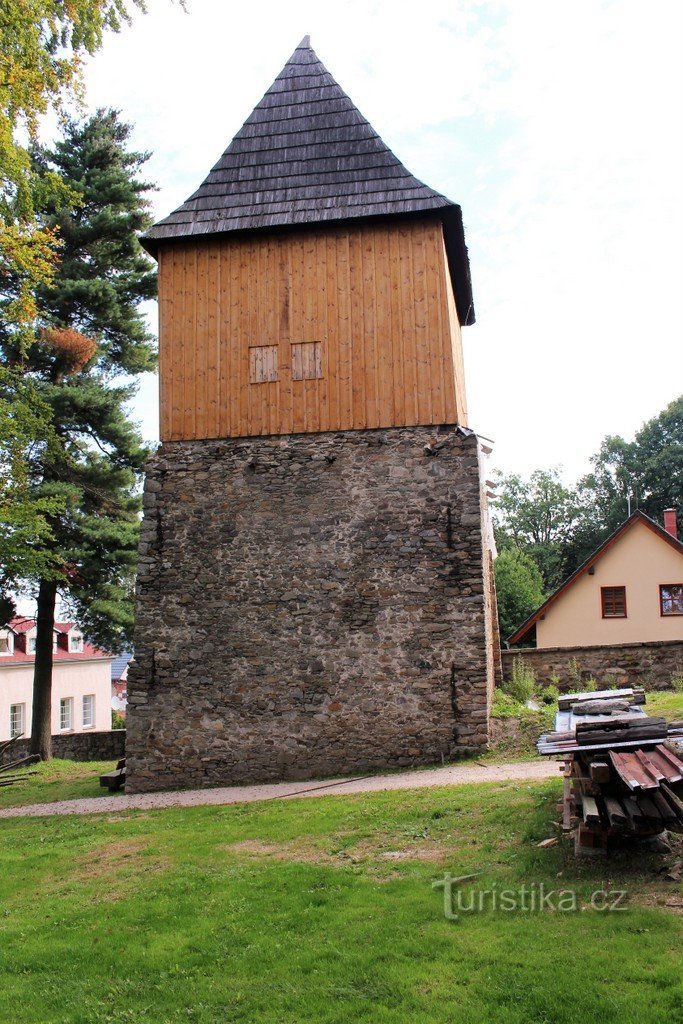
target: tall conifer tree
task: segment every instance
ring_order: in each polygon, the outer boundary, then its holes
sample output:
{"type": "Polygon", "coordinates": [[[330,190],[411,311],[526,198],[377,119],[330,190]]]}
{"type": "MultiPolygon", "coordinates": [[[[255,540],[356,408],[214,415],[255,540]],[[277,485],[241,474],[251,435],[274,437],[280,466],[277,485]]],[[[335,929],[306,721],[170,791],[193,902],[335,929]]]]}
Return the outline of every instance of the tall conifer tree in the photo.
{"type": "Polygon", "coordinates": [[[55,607],[58,591],[64,595],[91,640],[112,650],[120,649],[130,633],[140,503],[136,488],[147,454],[137,430],[127,417],[126,404],[135,393],[134,375],[155,368],[155,343],[146,325],[140,303],[156,294],[156,270],[139,245],[136,234],[149,225],[148,196],[151,186],[137,176],[148,155],[127,149],[131,129],[111,110],[100,110],[84,123],[67,123],[63,137],[51,151],[40,149],[33,153],[37,172],[60,177],[76,200],[66,205],[48,205],[42,212],[45,225],[57,229],[62,240],[61,260],[53,282],[37,291],[41,327],[28,353],[4,353],[11,360],[20,360],[51,408],[54,428],[60,442],[57,453],[41,453],[32,468],[37,494],[58,499],[65,511],[50,521],[53,551],[61,564],[60,578],[38,579],[37,629],[31,750],[51,757],[51,688],[55,607]]]}

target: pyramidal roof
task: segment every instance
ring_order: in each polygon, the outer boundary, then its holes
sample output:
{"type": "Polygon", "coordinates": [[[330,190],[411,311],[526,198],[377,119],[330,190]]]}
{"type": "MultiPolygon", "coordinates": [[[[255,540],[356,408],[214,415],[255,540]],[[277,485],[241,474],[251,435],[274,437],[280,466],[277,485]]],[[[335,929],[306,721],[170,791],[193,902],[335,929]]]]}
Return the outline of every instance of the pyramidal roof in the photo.
{"type": "Polygon", "coordinates": [[[196,192],[174,212],[154,225],[140,241],[154,255],[160,243],[231,232],[286,228],[369,218],[433,214],[443,221],[448,256],[461,323],[474,323],[469,266],[459,206],[415,178],[393,154],[320,61],[306,36],[196,192]]]}

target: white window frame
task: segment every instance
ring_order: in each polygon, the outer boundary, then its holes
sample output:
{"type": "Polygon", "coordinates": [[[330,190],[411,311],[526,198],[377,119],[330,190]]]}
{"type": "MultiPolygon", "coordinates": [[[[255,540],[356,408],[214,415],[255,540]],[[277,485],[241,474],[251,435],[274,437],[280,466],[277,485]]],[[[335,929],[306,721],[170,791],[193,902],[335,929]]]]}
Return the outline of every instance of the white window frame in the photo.
{"type": "Polygon", "coordinates": [[[69,731],[73,730],[73,709],[74,701],[73,697],[60,698],[60,731],[69,731]]]}
{"type": "Polygon", "coordinates": [[[83,648],[83,639],[81,634],[70,634],[69,637],[68,649],[70,653],[74,653],[81,652],[83,648]]]}
{"type": "Polygon", "coordinates": [[[27,639],[27,653],[36,653],[37,636],[29,636],[27,639]]]}
{"type": "Polygon", "coordinates": [[[0,657],[5,657],[13,655],[14,648],[13,639],[13,634],[8,631],[6,636],[0,637],[1,640],[5,641],[7,648],[6,650],[0,650],[0,657]]]}
{"type": "Polygon", "coordinates": [[[95,694],[90,694],[82,696],[82,724],[84,729],[90,729],[95,728],[95,709],[96,703],[95,694]],[[86,718],[86,708],[89,707],[89,713],[86,718]]]}
{"type": "Polygon", "coordinates": [[[26,723],[26,703],[10,704],[10,738],[25,733],[26,723]],[[15,721],[18,711],[18,722],[15,721]]]}

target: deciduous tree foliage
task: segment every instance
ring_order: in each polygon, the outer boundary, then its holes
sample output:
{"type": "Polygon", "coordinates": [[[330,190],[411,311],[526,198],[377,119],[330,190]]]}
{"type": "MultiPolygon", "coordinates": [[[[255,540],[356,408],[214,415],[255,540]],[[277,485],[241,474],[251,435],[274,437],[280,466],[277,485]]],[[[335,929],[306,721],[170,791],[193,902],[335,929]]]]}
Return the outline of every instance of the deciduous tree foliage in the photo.
{"type": "Polygon", "coordinates": [[[538,469],[525,481],[518,473],[499,477],[496,485],[500,496],[494,501],[494,516],[499,547],[512,546],[531,555],[539,567],[546,590],[550,591],[560,584],[564,575],[566,556],[577,510],[575,494],[562,483],[557,469],[543,470],[538,469]]]}
{"type": "Polygon", "coordinates": [[[537,564],[533,557],[517,547],[512,546],[501,550],[495,562],[495,573],[500,631],[502,640],[506,640],[522,622],[538,608],[545,598],[543,580],[537,564]]]}
{"type": "Polygon", "coordinates": [[[133,8],[145,9],[142,0],[0,0],[0,288],[9,283],[11,299],[2,303],[2,316],[25,341],[29,341],[37,311],[35,296],[36,285],[50,281],[55,265],[60,240],[51,228],[39,222],[35,213],[48,191],[61,191],[59,179],[49,176],[36,177],[24,138],[36,141],[40,117],[50,109],[60,111],[65,98],[79,93],[81,57],[98,49],[107,30],[118,30],[133,8]]]}

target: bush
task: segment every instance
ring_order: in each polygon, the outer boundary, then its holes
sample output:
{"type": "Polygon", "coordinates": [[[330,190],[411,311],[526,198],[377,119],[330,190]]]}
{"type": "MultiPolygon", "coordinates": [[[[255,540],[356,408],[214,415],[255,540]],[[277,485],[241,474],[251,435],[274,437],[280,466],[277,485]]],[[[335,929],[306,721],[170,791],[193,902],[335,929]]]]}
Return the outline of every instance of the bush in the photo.
{"type": "Polygon", "coordinates": [[[507,681],[503,684],[503,689],[507,694],[520,703],[524,703],[531,698],[536,686],[536,676],[532,667],[527,664],[521,656],[514,658],[512,665],[512,672],[511,679],[507,681]]]}
{"type": "Polygon", "coordinates": [[[116,710],[112,710],[112,729],[126,729],[126,724],[125,717],[116,710]]]}
{"type": "Polygon", "coordinates": [[[556,703],[560,695],[560,689],[554,684],[552,683],[541,690],[539,695],[541,700],[547,705],[551,705],[556,703]]]}
{"type": "Polygon", "coordinates": [[[683,693],[683,667],[677,666],[671,675],[670,679],[673,690],[678,693],[683,693]]]}

